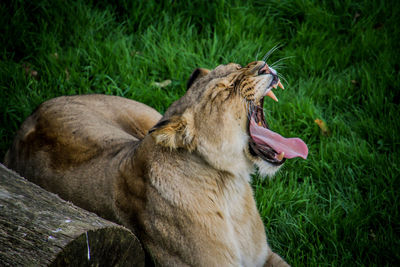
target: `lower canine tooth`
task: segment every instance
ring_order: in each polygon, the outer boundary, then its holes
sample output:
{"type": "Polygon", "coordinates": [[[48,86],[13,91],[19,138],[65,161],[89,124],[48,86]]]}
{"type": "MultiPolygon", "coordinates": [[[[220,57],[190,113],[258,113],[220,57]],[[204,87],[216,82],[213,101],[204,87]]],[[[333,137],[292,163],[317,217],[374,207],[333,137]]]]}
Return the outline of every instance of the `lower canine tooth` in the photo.
{"type": "Polygon", "coordinates": [[[285,153],[283,152],[282,152],[276,156],[276,160],[277,159],[280,161],[282,161],[284,157],[285,153]]]}

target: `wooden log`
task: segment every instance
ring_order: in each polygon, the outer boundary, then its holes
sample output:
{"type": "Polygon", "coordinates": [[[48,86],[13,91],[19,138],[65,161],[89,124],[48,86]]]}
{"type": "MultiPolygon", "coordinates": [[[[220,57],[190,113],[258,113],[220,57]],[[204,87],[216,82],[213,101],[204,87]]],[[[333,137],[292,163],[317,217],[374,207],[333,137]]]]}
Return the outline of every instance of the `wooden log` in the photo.
{"type": "Polygon", "coordinates": [[[94,214],[77,207],[72,204],[61,199],[56,195],[45,190],[21,177],[16,173],[0,164],[0,266],[144,266],[145,259],[143,250],[139,241],[131,231],[121,226],[103,219],[94,214]]]}

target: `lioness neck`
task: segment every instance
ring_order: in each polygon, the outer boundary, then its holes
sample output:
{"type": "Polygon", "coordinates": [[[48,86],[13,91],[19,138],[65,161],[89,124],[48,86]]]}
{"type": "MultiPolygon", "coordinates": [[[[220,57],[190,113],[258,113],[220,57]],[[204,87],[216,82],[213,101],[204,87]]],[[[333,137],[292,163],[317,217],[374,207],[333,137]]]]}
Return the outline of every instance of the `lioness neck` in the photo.
{"type": "MultiPolygon", "coordinates": [[[[204,196],[197,196],[195,192],[209,192],[209,196],[216,194],[220,196],[232,193],[237,194],[241,187],[236,187],[240,184],[247,184],[249,174],[244,172],[236,174],[227,171],[219,170],[213,167],[196,152],[189,152],[184,149],[171,150],[160,146],[152,146],[154,149],[150,168],[151,176],[149,177],[151,185],[155,188],[167,199],[179,205],[189,204],[194,201],[197,202],[202,200],[204,196]],[[196,197],[200,198],[197,201],[196,197]]],[[[151,140],[143,140],[143,143],[152,142],[151,140]]]]}
{"type": "Polygon", "coordinates": [[[187,259],[189,265],[213,266],[221,262],[236,266],[238,262],[254,264],[246,261],[255,257],[252,253],[259,253],[265,250],[265,239],[262,224],[257,214],[251,188],[245,177],[216,169],[209,164],[196,153],[178,149],[173,151],[155,144],[151,137],[146,136],[140,143],[133,154],[132,158],[125,167],[131,169],[128,173],[133,173],[135,178],[131,177],[122,177],[119,182],[121,189],[116,199],[117,207],[120,211],[120,215],[126,223],[136,229],[141,239],[156,259],[171,259],[171,265],[179,265],[183,262],[174,262],[172,255],[181,254],[180,260],[187,259]],[[256,230],[262,232],[255,245],[250,238],[252,232],[256,230]],[[249,247],[258,247],[248,252],[249,247]],[[203,257],[212,254],[216,257],[203,257]],[[163,247],[159,244],[169,244],[163,247]]]}
{"type": "Polygon", "coordinates": [[[133,155],[121,165],[122,173],[128,173],[133,176],[121,176],[117,179],[116,184],[118,194],[115,196],[117,208],[122,211],[123,220],[132,224],[132,220],[137,220],[137,215],[144,211],[149,204],[153,201],[155,197],[167,203],[173,207],[185,210],[185,212],[208,213],[211,206],[218,210],[222,209],[226,213],[231,213],[227,207],[234,208],[233,202],[242,200],[242,196],[249,195],[252,200],[252,193],[246,176],[242,174],[234,174],[216,169],[209,164],[196,153],[181,149],[173,150],[156,145],[150,136],[146,136],[137,147],[132,147],[135,151],[126,155],[133,155]],[[137,205],[139,209],[132,209],[132,201],[127,201],[133,197],[143,205],[137,205]],[[131,210],[130,214],[124,214],[124,210],[131,210]]]}

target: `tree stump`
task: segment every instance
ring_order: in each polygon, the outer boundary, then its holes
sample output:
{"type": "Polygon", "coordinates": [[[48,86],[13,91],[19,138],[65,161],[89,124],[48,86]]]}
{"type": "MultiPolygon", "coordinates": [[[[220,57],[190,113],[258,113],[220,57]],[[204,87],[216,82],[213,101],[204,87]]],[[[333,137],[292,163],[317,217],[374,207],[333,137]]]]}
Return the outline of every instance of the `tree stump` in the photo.
{"type": "Polygon", "coordinates": [[[144,266],[145,261],[144,252],[138,239],[130,230],[101,218],[95,214],[77,207],[72,204],[61,199],[56,195],[45,190],[21,177],[16,173],[0,164],[0,266],[144,266]]]}

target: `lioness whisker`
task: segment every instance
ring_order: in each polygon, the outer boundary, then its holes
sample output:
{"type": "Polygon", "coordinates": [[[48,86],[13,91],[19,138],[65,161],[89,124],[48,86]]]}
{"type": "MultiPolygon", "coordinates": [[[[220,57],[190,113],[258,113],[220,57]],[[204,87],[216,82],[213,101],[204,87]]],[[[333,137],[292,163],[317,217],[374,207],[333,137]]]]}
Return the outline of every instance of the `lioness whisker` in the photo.
{"type": "Polygon", "coordinates": [[[278,49],[282,47],[284,45],[280,44],[278,44],[276,45],[269,50],[264,56],[262,60],[262,61],[266,62],[264,61],[268,60],[269,56],[273,53],[278,49]]]}
{"type": "Polygon", "coordinates": [[[291,59],[289,58],[294,58],[294,56],[287,56],[289,57],[284,57],[278,60],[271,64],[269,65],[272,67],[276,66],[276,64],[284,60],[291,59]]]}
{"type": "Polygon", "coordinates": [[[263,60],[264,61],[266,61],[273,52],[279,48],[279,44],[278,44],[273,47],[264,55],[263,60]]]}
{"type": "Polygon", "coordinates": [[[258,61],[258,57],[261,47],[259,47],[256,54],[256,59],[254,60],[258,61]]]}
{"type": "Polygon", "coordinates": [[[279,79],[283,80],[285,84],[287,84],[288,86],[289,83],[285,77],[284,75],[278,73],[278,75],[279,79]]]}
{"type": "Polygon", "coordinates": [[[276,70],[280,70],[285,68],[288,66],[284,63],[280,63],[276,64],[272,66],[270,66],[276,70]]]}

